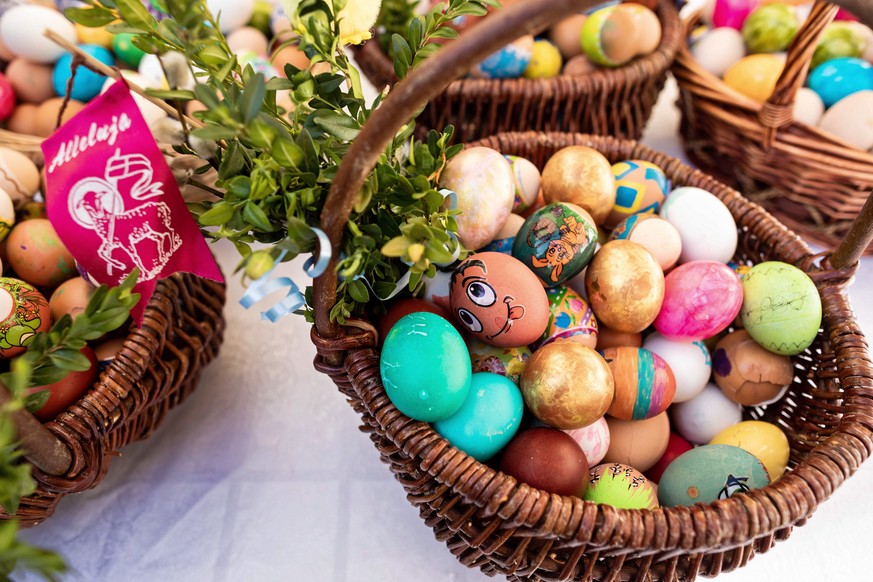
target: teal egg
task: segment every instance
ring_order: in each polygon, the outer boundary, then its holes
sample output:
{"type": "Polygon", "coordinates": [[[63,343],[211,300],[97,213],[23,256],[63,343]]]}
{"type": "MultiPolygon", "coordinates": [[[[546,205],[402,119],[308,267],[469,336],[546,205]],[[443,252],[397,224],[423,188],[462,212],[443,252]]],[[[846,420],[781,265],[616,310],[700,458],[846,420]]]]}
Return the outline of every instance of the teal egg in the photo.
{"type": "Polygon", "coordinates": [[[453,445],[479,461],[486,461],[507,445],[519,428],[522,418],[524,406],[520,390],[513,382],[497,374],[485,372],[473,374],[469,392],[461,408],[449,418],[434,423],[433,428],[453,445]]]}
{"type": "Polygon", "coordinates": [[[540,209],[527,218],[517,234],[513,244],[512,255],[534,271],[547,287],[555,287],[569,280],[581,272],[592,258],[597,242],[597,230],[589,214],[577,206],[565,203],[552,203],[540,209]]]}
{"type": "Polygon", "coordinates": [[[435,422],[449,418],[461,408],[469,392],[472,374],[469,353],[463,339],[456,329],[446,319],[431,313],[419,312],[405,315],[393,326],[385,338],[380,361],[380,371],[383,384],[391,401],[401,412],[414,419],[427,422],[435,422]]]}
{"type": "Polygon", "coordinates": [[[672,462],[664,472],[659,482],[658,496],[661,506],[667,507],[678,506],[690,506],[700,502],[709,503],[754,489],[765,487],[770,483],[770,478],[762,462],[752,454],[738,447],[730,445],[704,445],[683,453],[672,462]]]}

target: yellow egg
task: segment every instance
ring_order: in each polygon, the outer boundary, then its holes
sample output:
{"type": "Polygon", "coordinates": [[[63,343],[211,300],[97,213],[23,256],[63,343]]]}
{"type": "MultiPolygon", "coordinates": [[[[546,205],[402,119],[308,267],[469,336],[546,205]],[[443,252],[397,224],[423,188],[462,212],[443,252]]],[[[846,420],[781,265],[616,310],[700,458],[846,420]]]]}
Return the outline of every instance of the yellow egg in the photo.
{"type": "Polygon", "coordinates": [[[773,424],[761,421],[745,421],[734,425],[720,432],[708,444],[717,444],[732,445],[743,449],[755,456],[764,464],[772,482],[780,478],[784,473],[788,463],[790,451],[788,439],[781,429],[773,424]]]}
{"type": "Polygon", "coordinates": [[[546,40],[539,40],[534,43],[532,53],[532,57],[524,72],[524,76],[531,79],[544,78],[551,78],[560,74],[562,65],[562,59],[558,47],[546,40]]]}
{"type": "Polygon", "coordinates": [[[75,26],[77,38],[80,43],[87,44],[92,44],[101,46],[111,50],[114,35],[103,28],[92,28],[86,27],[76,22],[75,26]]]}
{"type": "Polygon", "coordinates": [[[740,59],[726,71],[724,78],[726,84],[743,95],[761,103],[765,102],[772,94],[784,66],[784,61],[778,57],[771,54],[754,54],[740,59]]]}

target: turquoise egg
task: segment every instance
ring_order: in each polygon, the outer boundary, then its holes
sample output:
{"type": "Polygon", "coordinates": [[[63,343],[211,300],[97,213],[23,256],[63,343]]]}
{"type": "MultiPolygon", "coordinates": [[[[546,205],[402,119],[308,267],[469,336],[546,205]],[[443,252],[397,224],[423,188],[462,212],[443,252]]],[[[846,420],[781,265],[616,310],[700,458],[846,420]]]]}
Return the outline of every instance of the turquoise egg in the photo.
{"type": "Polygon", "coordinates": [[[658,497],[663,507],[682,506],[690,506],[700,502],[709,503],[754,489],[765,487],[770,483],[770,478],[762,462],[752,454],[740,448],[730,445],[704,445],[683,453],[672,462],[664,472],[659,482],[658,497]]]}
{"type": "Polygon", "coordinates": [[[433,423],[433,428],[453,445],[479,461],[485,461],[492,457],[509,443],[519,428],[524,410],[523,398],[519,389],[513,382],[497,374],[483,372],[473,374],[469,392],[461,408],[452,417],[433,423]]]}
{"type": "MultiPolygon", "coordinates": [[[[77,70],[73,82],[71,94],[72,99],[83,102],[89,101],[99,94],[107,78],[103,75],[90,70],[84,66],[80,66],[77,70]]],[[[72,73],[71,69],[72,57],[71,53],[65,53],[57,60],[53,73],[53,89],[58,96],[65,96],[67,89],[67,85],[72,73]]],[[[102,46],[90,44],[78,45],[81,50],[108,66],[115,66],[115,60],[111,52],[102,46]]]]}
{"type": "Polygon", "coordinates": [[[828,61],[815,68],[810,75],[808,81],[808,86],[821,97],[826,107],[830,107],[845,97],[862,90],[873,90],[873,65],[860,58],[850,57],[845,57],[828,61]]]}
{"type": "Polygon", "coordinates": [[[446,319],[431,313],[419,312],[405,315],[393,326],[385,338],[380,361],[380,371],[383,384],[391,401],[401,412],[414,419],[427,422],[433,422],[449,418],[461,408],[469,392],[472,374],[469,353],[463,339],[456,329],[446,319]]]}

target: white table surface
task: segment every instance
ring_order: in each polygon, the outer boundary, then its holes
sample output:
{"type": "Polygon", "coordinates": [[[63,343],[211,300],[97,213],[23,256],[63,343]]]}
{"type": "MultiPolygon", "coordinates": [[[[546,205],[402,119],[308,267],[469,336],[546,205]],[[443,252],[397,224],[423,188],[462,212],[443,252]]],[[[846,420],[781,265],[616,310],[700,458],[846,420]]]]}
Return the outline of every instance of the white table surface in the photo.
{"type": "MultiPolygon", "coordinates": [[[[368,437],[357,430],[359,420],[329,379],[311,368],[314,349],[309,340],[309,326],[300,318],[290,317],[277,324],[264,323],[237,303],[243,290],[237,279],[229,281],[228,328],[220,358],[205,371],[198,391],[173,413],[150,440],[124,448],[123,456],[115,460],[105,481],[96,489],[64,499],[53,517],[25,534],[27,539],[65,554],[72,570],[68,580],[107,581],[269,581],[273,580],[354,581],[484,581],[485,575],[462,567],[427,528],[379,458],[368,437]]],[[[739,571],[719,577],[727,582],[873,579],[873,553],[871,549],[873,462],[868,462],[817,511],[807,526],[796,529],[791,538],[739,571]]],[[[662,96],[643,142],[681,158],[674,85],[670,85],[662,96]]],[[[862,329],[873,332],[873,260],[866,258],[850,292],[862,329]]],[[[226,246],[217,250],[224,272],[230,272],[237,261],[233,249],[226,246]]],[[[298,261],[290,270],[302,278],[298,261]]]]}

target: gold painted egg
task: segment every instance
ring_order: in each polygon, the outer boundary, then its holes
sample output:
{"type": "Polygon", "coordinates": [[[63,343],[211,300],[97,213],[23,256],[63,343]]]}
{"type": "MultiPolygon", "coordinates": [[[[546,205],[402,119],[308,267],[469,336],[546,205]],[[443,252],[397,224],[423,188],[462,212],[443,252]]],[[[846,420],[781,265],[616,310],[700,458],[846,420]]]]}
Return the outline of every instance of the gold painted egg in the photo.
{"type": "Polygon", "coordinates": [[[588,211],[599,226],[605,220],[612,210],[616,200],[615,181],[610,163],[600,152],[586,146],[570,146],[559,151],[550,158],[543,170],[541,185],[545,201],[549,203],[564,202],[575,204],[588,211]]]}

